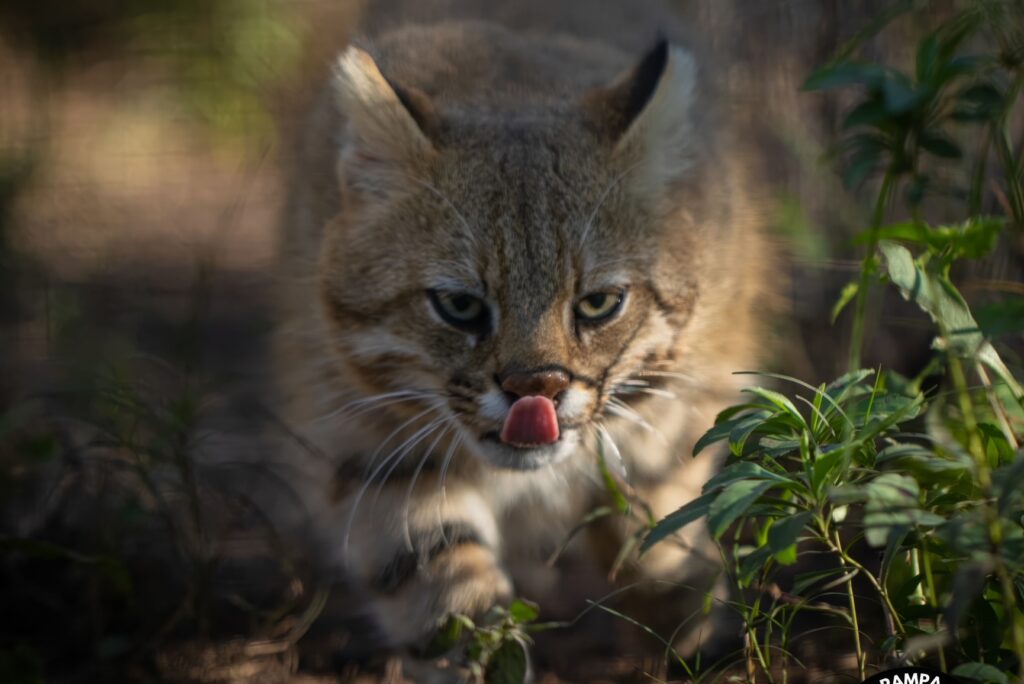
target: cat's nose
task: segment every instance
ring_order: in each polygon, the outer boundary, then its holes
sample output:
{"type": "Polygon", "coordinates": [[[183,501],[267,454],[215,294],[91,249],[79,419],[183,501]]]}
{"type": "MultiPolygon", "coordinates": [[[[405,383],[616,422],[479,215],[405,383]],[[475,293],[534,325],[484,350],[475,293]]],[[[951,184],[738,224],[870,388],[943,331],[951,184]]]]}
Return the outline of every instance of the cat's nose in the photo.
{"type": "Polygon", "coordinates": [[[570,386],[570,377],[566,371],[550,369],[541,371],[514,372],[505,374],[500,379],[501,389],[517,398],[525,396],[543,396],[555,401],[560,394],[570,386]]]}

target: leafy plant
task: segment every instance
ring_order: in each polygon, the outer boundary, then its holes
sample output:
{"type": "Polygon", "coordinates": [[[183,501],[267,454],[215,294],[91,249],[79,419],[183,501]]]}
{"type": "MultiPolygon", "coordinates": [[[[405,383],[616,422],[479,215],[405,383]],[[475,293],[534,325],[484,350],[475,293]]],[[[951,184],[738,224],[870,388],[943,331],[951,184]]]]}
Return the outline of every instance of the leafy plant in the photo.
{"type": "Polygon", "coordinates": [[[1021,227],[1021,162],[1009,118],[1021,91],[1021,32],[1004,30],[1005,3],[985,2],[956,14],[918,44],[913,73],[851,59],[852,49],[807,79],[808,91],[857,86],[862,94],[843,119],[844,138],[837,147],[848,186],[857,187],[874,175],[881,176],[869,227],[855,241],[866,248],[858,279],[845,287],[832,318],[855,301],[848,374],[817,387],[789,376],[764,374],[787,392],[757,386],[746,389],[747,400],[722,412],[694,449],[694,455],[720,442],[730,450],[729,465],[705,485],[702,495],[656,523],[642,540],[641,553],[702,519],[719,542],[735,583],[750,599],[735,603],[744,620],[748,678],[759,668],[768,680],[791,665],[792,628],[797,615],[814,610],[850,629],[859,677],[883,663],[927,663],[971,680],[1006,682],[1024,676],[1024,452],[1020,445],[1024,419],[1024,389],[997,350],[997,336],[1021,331],[1024,299],[1012,296],[974,313],[953,282],[963,260],[983,258],[1021,227]],[[913,379],[887,370],[860,369],[869,290],[881,279],[926,313],[935,326],[933,361],[913,379]],[[944,188],[935,182],[946,166],[965,158],[963,123],[983,125],[968,188],[944,188]],[[931,225],[924,217],[927,200],[943,195],[964,203],[968,219],[958,224],[931,225]],[[786,570],[810,549],[829,557],[830,566],[812,571],[786,570]],[[997,54],[963,55],[963,46],[996,34],[997,54]],[[910,219],[887,225],[885,221],[901,185],[910,219]],[[1004,216],[985,216],[980,212],[984,187],[992,187],[1004,216]],[[1002,175],[986,180],[989,151],[994,144],[1002,175]],[[868,641],[877,603],[886,638],[868,641]]]}
{"type": "Polygon", "coordinates": [[[843,179],[849,187],[858,187],[874,174],[881,174],[881,182],[874,204],[870,226],[861,240],[868,247],[858,279],[847,285],[833,312],[833,321],[848,302],[856,302],[848,368],[860,367],[867,299],[872,278],[877,272],[876,254],[882,226],[898,185],[904,182],[906,200],[916,221],[920,218],[922,202],[930,196],[958,195],[970,197],[969,213],[978,215],[993,141],[1003,170],[1004,204],[1016,230],[1024,226],[1024,194],[1019,153],[1015,154],[1009,117],[1024,85],[1024,73],[1018,53],[1024,49],[1024,37],[1005,37],[1000,21],[1004,17],[995,8],[1013,3],[984,2],[956,15],[922,40],[917,47],[913,73],[905,73],[891,67],[844,58],[829,64],[808,77],[804,90],[827,91],[856,85],[864,95],[842,120],[841,129],[847,135],[837,144],[837,154],[843,161],[843,179]],[[965,156],[955,126],[966,123],[979,124],[986,128],[975,156],[971,187],[963,190],[943,186],[935,181],[935,162],[957,160],[965,156]],[[993,32],[1003,35],[1000,53],[983,55],[961,55],[958,50],[973,37],[993,32]]]}
{"type": "Polygon", "coordinates": [[[508,607],[494,606],[479,624],[464,615],[453,615],[449,617],[429,646],[426,655],[438,656],[454,651],[461,651],[473,681],[485,684],[521,684],[529,679],[529,662],[527,646],[533,642],[530,634],[560,625],[535,622],[539,616],[538,605],[524,599],[515,599],[508,607]]]}

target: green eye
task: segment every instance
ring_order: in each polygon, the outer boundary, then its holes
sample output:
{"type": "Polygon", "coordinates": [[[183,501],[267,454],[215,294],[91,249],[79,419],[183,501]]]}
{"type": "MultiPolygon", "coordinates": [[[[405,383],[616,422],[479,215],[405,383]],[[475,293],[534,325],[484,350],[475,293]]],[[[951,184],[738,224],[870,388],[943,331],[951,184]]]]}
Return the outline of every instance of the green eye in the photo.
{"type": "Polygon", "coordinates": [[[459,292],[448,292],[429,290],[427,294],[430,301],[435,310],[444,321],[453,327],[478,333],[485,332],[490,322],[490,315],[487,305],[480,299],[471,294],[459,292]]]}
{"type": "Polygon", "coordinates": [[[620,309],[624,299],[624,292],[598,292],[587,295],[578,301],[575,308],[576,317],[582,322],[595,323],[609,319],[620,309]]]}

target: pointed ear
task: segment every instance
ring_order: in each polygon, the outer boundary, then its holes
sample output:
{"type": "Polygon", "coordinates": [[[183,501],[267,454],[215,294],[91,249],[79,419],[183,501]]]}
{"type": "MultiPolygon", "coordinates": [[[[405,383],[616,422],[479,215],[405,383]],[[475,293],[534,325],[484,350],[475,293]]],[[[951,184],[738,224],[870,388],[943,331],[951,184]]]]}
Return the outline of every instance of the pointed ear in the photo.
{"type": "Polygon", "coordinates": [[[363,50],[351,45],[339,58],[334,71],[334,84],[337,102],[345,121],[339,160],[339,174],[344,184],[354,190],[382,195],[410,184],[402,178],[422,167],[436,152],[429,136],[437,128],[437,116],[430,99],[418,89],[401,87],[385,78],[372,58],[363,50]]]}
{"type": "Polygon", "coordinates": [[[697,145],[693,114],[697,85],[697,71],[694,59],[686,50],[662,40],[647,53],[636,67],[622,75],[609,86],[593,91],[585,98],[584,107],[602,135],[613,145],[613,154],[626,167],[637,166],[631,174],[653,189],[662,187],[684,175],[696,163],[697,145]]]}

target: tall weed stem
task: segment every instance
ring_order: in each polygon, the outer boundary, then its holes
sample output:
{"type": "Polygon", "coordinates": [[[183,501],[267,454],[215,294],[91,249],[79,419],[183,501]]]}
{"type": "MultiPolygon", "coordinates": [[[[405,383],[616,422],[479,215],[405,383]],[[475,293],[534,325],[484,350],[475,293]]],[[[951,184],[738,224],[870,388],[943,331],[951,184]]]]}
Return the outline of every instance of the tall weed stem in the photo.
{"type": "Polygon", "coordinates": [[[883,179],[875,205],[869,230],[869,241],[861,267],[856,298],[848,362],[848,371],[854,371],[860,368],[863,344],[866,309],[879,238],[878,233],[885,215],[885,211],[891,199],[895,184],[896,174],[890,165],[883,179]]]}
{"type": "MultiPolygon", "coordinates": [[[[858,670],[859,676],[862,681],[866,678],[866,655],[863,649],[859,624],[858,612],[853,585],[853,576],[845,581],[850,609],[850,614],[854,636],[854,643],[856,651],[858,670]]],[[[843,549],[839,531],[835,529],[834,536],[834,542],[835,548],[841,557],[845,557],[845,552],[843,549]]]]}
{"type": "Polygon", "coordinates": [[[1001,517],[992,505],[992,475],[981,437],[963,365],[958,357],[950,355],[949,360],[950,372],[968,436],[968,448],[975,462],[978,482],[989,495],[982,501],[996,575],[999,580],[1005,609],[1011,625],[1011,639],[1013,650],[1018,662],[1018,677],[1024,681],[1024,617],[1017,607],[1016,592],[1013,580],[1002,556],[1002,547],[1004,536],[1001,517]]]}

